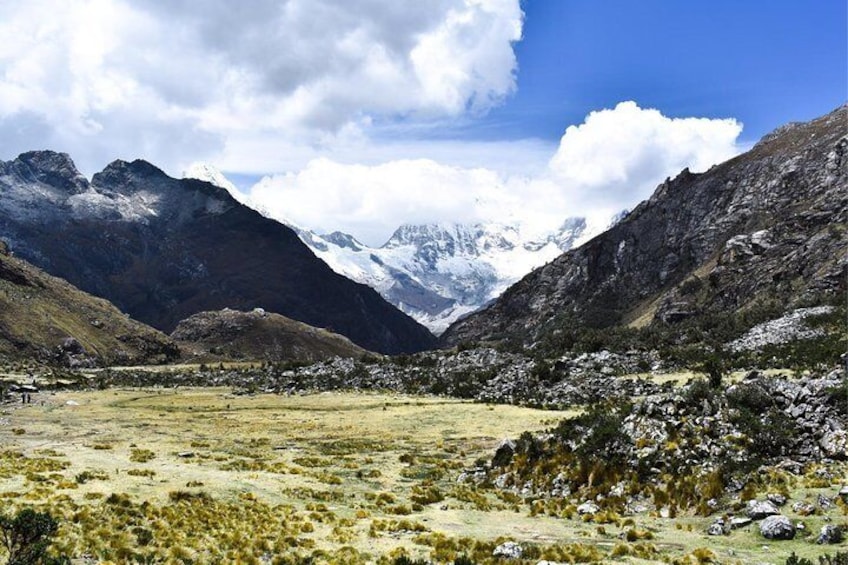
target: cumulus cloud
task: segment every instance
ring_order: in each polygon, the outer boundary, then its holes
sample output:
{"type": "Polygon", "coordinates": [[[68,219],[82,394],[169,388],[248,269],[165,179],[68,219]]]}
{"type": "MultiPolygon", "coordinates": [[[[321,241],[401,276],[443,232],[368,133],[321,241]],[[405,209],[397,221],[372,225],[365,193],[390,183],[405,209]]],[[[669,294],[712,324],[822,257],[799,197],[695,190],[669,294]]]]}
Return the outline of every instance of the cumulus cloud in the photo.
{"type": "Polygon", "coordinates": [[[646,198],[661,180],[687,167],[694,172],[700,172],[737,154],[736,140],[741,132],[743,126],[734,119],[668,118],[655,109],[642,109],[633,101],[619,103],[614,109],[606,109],[590,113],[582,124],[568,127],[561,139],[559,147],[550,162],[551,177],[567,191],[569,197],[575,204],[586,203],[613,206],[620,202],[646,198]]]}
{"type": "MultiPolygon", "coordinates": [[[[238,4],[224,0],[155,2],[143,0],[34,0],[27,2],[0,1],[0,129],[8,131],[31,119],[35,128],[48,128],[42,145],[78,153],[81,146],[88,151],[77,159],[90,170],[117,156],[148,158],[173,171],[182,163],[213,155],[238,160],[231,152],[260,139],[276,147],[330,144],[344,128],[368,128],[373,119],[402,116],[411,120],[427,120],[485,111],[514,91],[516,63],[512,45],[521,38],[523,17],[518,0],[435,0],[431,2],[397,2],[393,0],[259,0],[238,4]]],[[[6,157],[33,147],[28,136],[4,138],[2,150],[6,157]]]]}
{"type": "Polygon", "coordinates": [[[324,158],[314,160],[298,172],[266,177],[251,189],[251,198],[274,215],[319,231],[342,230],[362,238],[367,244],[380,245],[402,223],[495,221],[521,224],[531,231],[551,230],[569,216],[584,215],[596,221],[645,200],[659,183],[687,167],[697,173],[740,152],[736,141],[743,126],[733,119],[669,118],[654,109],[643,109],[633,102],[622,102],[614,108],[590,113],[582,124],[568,127],[545,168],[530,176],[482,167],[473,169],[441,164],[432,160],[397,160],[371,166],[344,164],[324,158]]]}

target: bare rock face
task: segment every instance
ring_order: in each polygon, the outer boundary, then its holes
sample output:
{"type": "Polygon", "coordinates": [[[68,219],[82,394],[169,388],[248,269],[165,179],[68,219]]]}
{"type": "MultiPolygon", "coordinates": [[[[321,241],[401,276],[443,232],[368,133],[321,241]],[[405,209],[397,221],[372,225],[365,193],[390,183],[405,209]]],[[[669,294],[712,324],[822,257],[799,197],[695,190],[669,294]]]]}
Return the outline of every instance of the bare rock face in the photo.
{"type": "Polygon", "coordinates": [[[824,117],[775,132],[746,153],[697,175],[686,170],[660,185],[655,193],[610,230],[532,273],[508,289],[493,305],[452,325],[441,338],[445,345],[509,338],[531,344],[557,327],[565,313],[576,323],[597,327],[628,323],[638,318],[668,323],[703,314],[738,311],[756,298],[778,301],[791,308],[816,302],[844,290],[848,265],[844,250],[844,226],[848,220],[848,136],[845,132],[848,105],[824,117]]]}
{"type": "Polygon", "coordinates": [[[225,190],[194,179],[174,179],[146,161],[114,161],[89,181],[78,172],[67,155],[48,151],[26,153],[11,162],[0,162],[0,235],[16,255],[90,293],[110,301],[134,318],[166,332],[172,331],[180,321],[197,312],[234,308],[245,310],[261,307],[318,327],[331,328],[370,350],[388,353],[411,352],[433,347],[435,339],[426,329],[382,299],[375,291],[338,275],[309,251],[292,230],[240,204],[225,190]]]}

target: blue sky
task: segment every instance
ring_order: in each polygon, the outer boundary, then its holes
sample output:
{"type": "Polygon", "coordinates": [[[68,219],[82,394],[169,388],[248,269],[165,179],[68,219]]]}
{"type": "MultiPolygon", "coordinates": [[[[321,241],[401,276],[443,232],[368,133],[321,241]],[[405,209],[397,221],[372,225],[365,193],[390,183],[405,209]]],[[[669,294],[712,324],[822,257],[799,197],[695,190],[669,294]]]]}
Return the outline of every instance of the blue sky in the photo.
{"type": "Polygon", "coordinates": [[[798,1],[772,0],[765,2],[714,0],[707,2],[658,0],[524,0],[524,39],[515,46],[518,63],[517,92],[502,106],[493,110],[484,118],[469,125],[462,135],[513,138],[532,136],[558,140],[565,124],[579,123],[589,111],[612,106],[623,100],[634,100],[644,107],[656,107],[669,116],[735,117],[744,123],[743,140],[755,140],[784,122],[814,119],[848,100],[848,3],[843,0],[798,1]]]}
{"type": "Polygon", "coordinates": [[[10,159],[25,151],[44,148],[68,152],[88,177],[115,159],[145,159],[177,177],[199,161],[221,170],[267,211],[318,231],[344,230],[376,244],[401,223],[503,221],[539,226],[556,224],[571,215],[606,214],[611,206],[631,206],[649,195],[657,183],[686,167],[700,171],[745,149],[765,133],[791,120],[807,120],[832,110],[847,100],[846,0],[785,1],[585,0],[280,0],[163,2],[144,0],[42,0],[38,2],[0,2],[0,159],[10,159]]]}

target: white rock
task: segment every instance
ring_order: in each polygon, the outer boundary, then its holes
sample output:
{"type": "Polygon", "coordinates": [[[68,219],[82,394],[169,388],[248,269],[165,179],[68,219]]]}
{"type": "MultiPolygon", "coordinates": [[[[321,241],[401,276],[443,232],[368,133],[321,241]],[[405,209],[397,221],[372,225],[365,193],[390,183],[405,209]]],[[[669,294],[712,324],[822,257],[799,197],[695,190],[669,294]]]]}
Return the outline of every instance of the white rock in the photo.
{"type": "Polygon", "coordinates": [[[577,511],[579,515],[592,514],[598,513],[600,509],[598,505],[590,501],[588,501],[581,504],[577,507],[577,511]]]}
{"type": "Polygon", "coordinates": [[[753,500],[748,502],[747,513],[748,517],[754,520],[759,520],[770,516],[780,514],[778,509],[771,501],[759,501],[753,500]]]}
{"type": "Polygon", "coordinates": [[[827,456],[832,457],[838,457],[842,458],[848,456],[848,431],[841,429],[840,430],[830,431],[824,434],[819,443],[827,456]]]}
{"type": "Polygon", "coordinates": [[[523,550],[519,544],[515,542],[506,542],[494,548],[493,555],[495,557],[500,557],[508,559],[520,559],[523,553],[523,550]]]}
{"type": "Polygon", "coordinates": [[[774,515],[766,518],[760,525],[760,531],[764,538],[775,540],[790,540],[794,538],[797,529],[787,517],[780,515],[774,515]]]}

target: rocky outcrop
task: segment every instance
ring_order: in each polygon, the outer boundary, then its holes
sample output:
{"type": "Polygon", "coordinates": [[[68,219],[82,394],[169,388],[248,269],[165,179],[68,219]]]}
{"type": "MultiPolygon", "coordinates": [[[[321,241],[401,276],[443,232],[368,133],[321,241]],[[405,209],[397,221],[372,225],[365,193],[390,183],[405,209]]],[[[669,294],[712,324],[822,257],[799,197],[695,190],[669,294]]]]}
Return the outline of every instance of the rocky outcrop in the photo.
{"type": "Polygon", "coordinates": [[[67,155],[43,151],[23,154],[14,161],[0,162],[0,234],[15,254],[93,294],[104,297],[135,318],[170,333],[180,321],[197,312],[232,308],[249,311],[258,306],[317,327],[330,328],[369,350],[390,353],[419,351],[433,346],[436,340],[427,330],[383,300],[375,291],[338,275],[312,254],[292,230],[240,204],[225,190],[194,179],[173,179],[145,161],[113,162],[89,181],[80,175],[67,155]]]}
{"type": "MultiPolygon", "coordinates": [[[[705,381],[694,381],[685,387],[652,394],[631,404],[621,403],[611,412],[603,404],[540,435],[524,434],[498,450],[489,466],[468,471],[463,477],[476,482],[488,482],[521,496],[556,499],[566,497],[572,499],[578,513],[595,513],[606,498],[622,501],[629,508],[653,504],[638,496],[623,497],[628,471],[639,477],[639,483],[649,489],[666,480],[702,481],[687,501],[678,499],[677,504],[697,506],[703,511],[714,512],[721,506],[714,497],[728,500],[740,494],[751,473],[767,466],[797,475],[809,464],[817,464],[847,455],[827,453],[819,443],[827,433],[848,429],[841,386],[843,376],[838,369],[827,374],[795,379],[784,376],[764,377],[753,373],[740,383],[722,390],[710,389],[705,381]],[[587,466],[586,459],[574,462],[579,456],[613,465],[621,482],[599,492],[595,484],[581,485],[572,474],[587,466]],[[722,477],[719,491],[709,478],[722,477]],[[587,502],[587,493],[595,498],[587,502]],[[703,493],[711,491],[710,500],[703,493]]],[[[710,535],[725,535],[731,530],[780,514],[787,498],[773,491],[764,499],[749,501],[745,515],[714,522],[709,528],[710,535]]],[[[815,512],[817,508],[800,503],[792,511],[803,515],[815,512]]],[[[817,502],[822,510],[834,505],[826,495],[817,502]]],[[[824,468],[820,479],[833,479],[824,468]]]]}
{"type": "Polygon", "coordinates": [[[831,305],[812,308],[800,308],[790,312],[780,318],[756,325],[742,336],[728,344],[728,349],[734,351],[755,350],[767,345],[785,344],[793,341],[810,339],[823,335],[824,330],[817,328],[809,328],[805,322],[807,318],[831,313],[834,309],[831,305]]]}
{"type": "Polygon", "coordinates": [[[780,131],[758,143],[752,150],[698,175],[686,170],[659,186],[655,193],[610,230],[525,277],[510,288],[493,305],[452,325],[441,338],[446,345],[507,338],[531,344],[568,322],[600,327],[621,324],[670,323],[705,314],[743,311],[756,301],[775,301],[792,307],[813,305],[846,289],[845,228],[848,217],[848,141],[845,131],[848,107],[842,107],[827,116],[780,131]]]}

